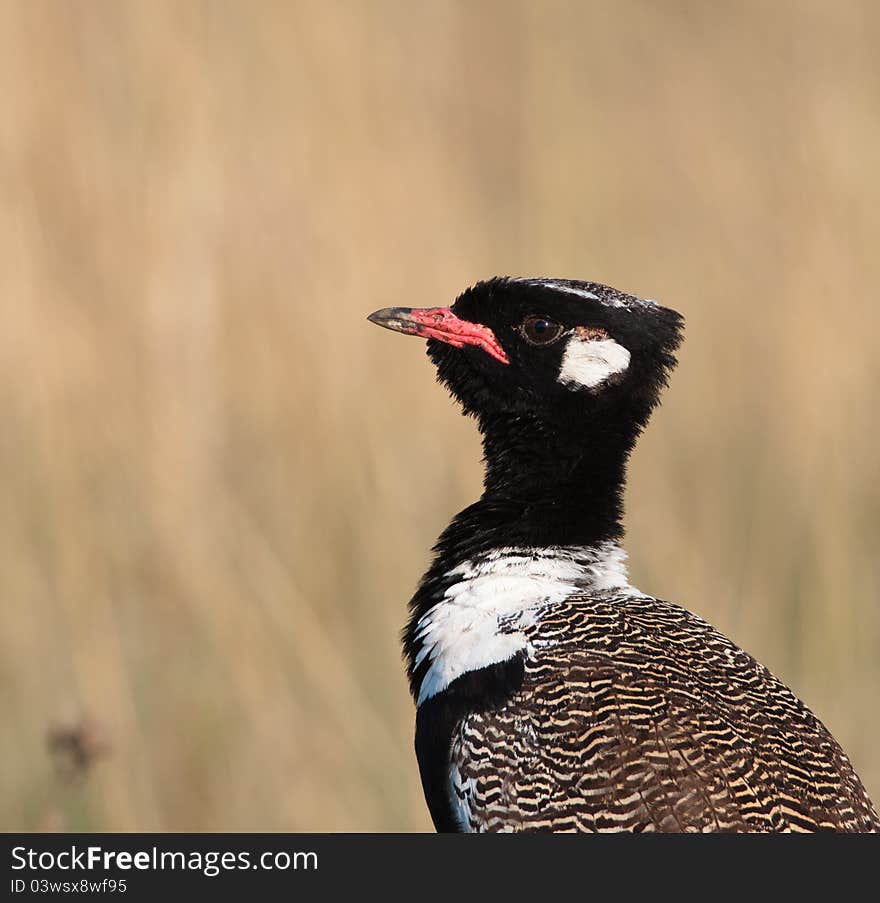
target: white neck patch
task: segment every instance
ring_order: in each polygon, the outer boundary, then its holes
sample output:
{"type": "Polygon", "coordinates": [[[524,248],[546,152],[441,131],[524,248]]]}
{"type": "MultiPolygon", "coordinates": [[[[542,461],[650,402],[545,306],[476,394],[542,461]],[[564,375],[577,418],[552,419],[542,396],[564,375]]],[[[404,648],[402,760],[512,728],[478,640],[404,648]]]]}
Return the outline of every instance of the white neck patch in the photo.
{"type": "Polygon", "coordinates": [[[501,548],[459,565],[445,575],[457,579],[445,592],[443,598],[419,620],[415,634],[418,650],[415,660],[416,667],[426,659],[431,663],[420,686],[417,705],[441,692],[460,675],[509,659],[528,645],[522,632],[501,629],[501,619],[520,615],[522,627],[529,626],[529,612],[545,604],[561,601],[574,592],[630,589],[625,566],[626,553],[613,543],[603,543],[597,547],[501,548]]]}
{"type": "Polygon", "coordinates": [[[594,389],[616,374],[624,372],[629,366],[631,355],[626,348],[610,338],[598,340],[584,337],[574,332],[568,340],[557,379],[558,382],[573,389],[585,388],[594,389]]]}

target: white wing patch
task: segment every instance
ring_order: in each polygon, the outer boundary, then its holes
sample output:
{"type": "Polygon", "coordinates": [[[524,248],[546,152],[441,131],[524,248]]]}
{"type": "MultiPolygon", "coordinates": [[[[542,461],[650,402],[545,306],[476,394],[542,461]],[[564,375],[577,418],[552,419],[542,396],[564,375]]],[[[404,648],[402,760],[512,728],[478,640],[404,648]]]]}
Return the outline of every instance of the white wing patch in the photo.
{"type": "Polygon", "coordinates": [[[623,372],[629,367],[631,356],[626,348],[610,338],[598,340],[583,337],[575,331],[568,340],[557,379],[560,384],[574,388],[596,388],[613,376],[623,372]]]}
{"type": "Polygon", "coordinates": [[[430,664],[420,686],[417,705],[440,692],[461,675],[511,658],[526,647],[525,635],[508,627],[502,632],[500,620],[519,616],[522,626],[527,626],[537,607],[560,601],[579,589],[600,591],[628,587],[624,551],[612,543],[604,543],[596,548],[562,547],[535,549],[503,548],[461,564],[445,575],[456,579],[446,590],[441,600],[420,619],[414,636],[419,647],[415,660],[416,668],[427,659],[430,664]]]}

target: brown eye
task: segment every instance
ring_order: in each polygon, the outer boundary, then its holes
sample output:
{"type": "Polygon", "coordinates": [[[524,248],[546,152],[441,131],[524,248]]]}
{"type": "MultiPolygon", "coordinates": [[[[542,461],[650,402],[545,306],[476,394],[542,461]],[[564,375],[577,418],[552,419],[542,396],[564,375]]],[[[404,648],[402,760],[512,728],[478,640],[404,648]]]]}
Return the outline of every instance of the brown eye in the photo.
{"type": "Polygon", "coordinates": [[[520,333],[530,344],[538,346],[551,344],[563,334],[565,328],[560,324],[547,318],[536,316],[530,316],[525,318],[519,328],[520,333]]]}

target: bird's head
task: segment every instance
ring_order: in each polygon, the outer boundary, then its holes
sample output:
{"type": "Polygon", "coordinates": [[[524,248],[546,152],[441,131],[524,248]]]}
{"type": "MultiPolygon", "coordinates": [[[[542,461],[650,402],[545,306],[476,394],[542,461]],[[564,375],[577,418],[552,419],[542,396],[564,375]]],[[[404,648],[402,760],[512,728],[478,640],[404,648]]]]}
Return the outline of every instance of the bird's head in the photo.
{"type": "Polygon", "coordinates": [[[428,353],[437,368],[438,376],[469,414],[476,414],[484,427],[498,416],[535,418],[555,432],[588,430],[590,422],[599,419],[632,427],[633,437],[644,426],[675,361],[674,352],[681,340],[683,318],[673,310],[596,283],[558,279],[524,279],[498,278],[476,284],[461,294],[450,308],[387,308],[371,314],[369,320],[389,329],[428,338],[428,353]]]}

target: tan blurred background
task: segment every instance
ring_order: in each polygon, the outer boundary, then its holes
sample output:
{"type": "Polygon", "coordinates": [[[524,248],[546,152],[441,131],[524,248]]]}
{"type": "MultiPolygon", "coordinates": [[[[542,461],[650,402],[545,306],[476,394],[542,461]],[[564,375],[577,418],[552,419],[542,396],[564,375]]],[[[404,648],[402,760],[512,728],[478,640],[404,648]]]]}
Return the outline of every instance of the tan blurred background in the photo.
{"type": "Polygon", "coordinates": [[[880,798],[880,467],[877,413],[880,258],[880,3],[796,2],[119,2],[2,2],[0,20],[0,828],[106,830],[428,830],[412,747],[412,715],[397,642],[406,604],[440,529],[479,492],[478,439],[435,384],[421,345],[368,326],[363,317],[381,305],[446,305],[465,286],[494,273],[593,278],[677,307],[689,320],[679,371],[633,461],[627,516],[633,582],[700,612],[771,667],[807,700],[849,751],[875,799],[880,798]]]}

